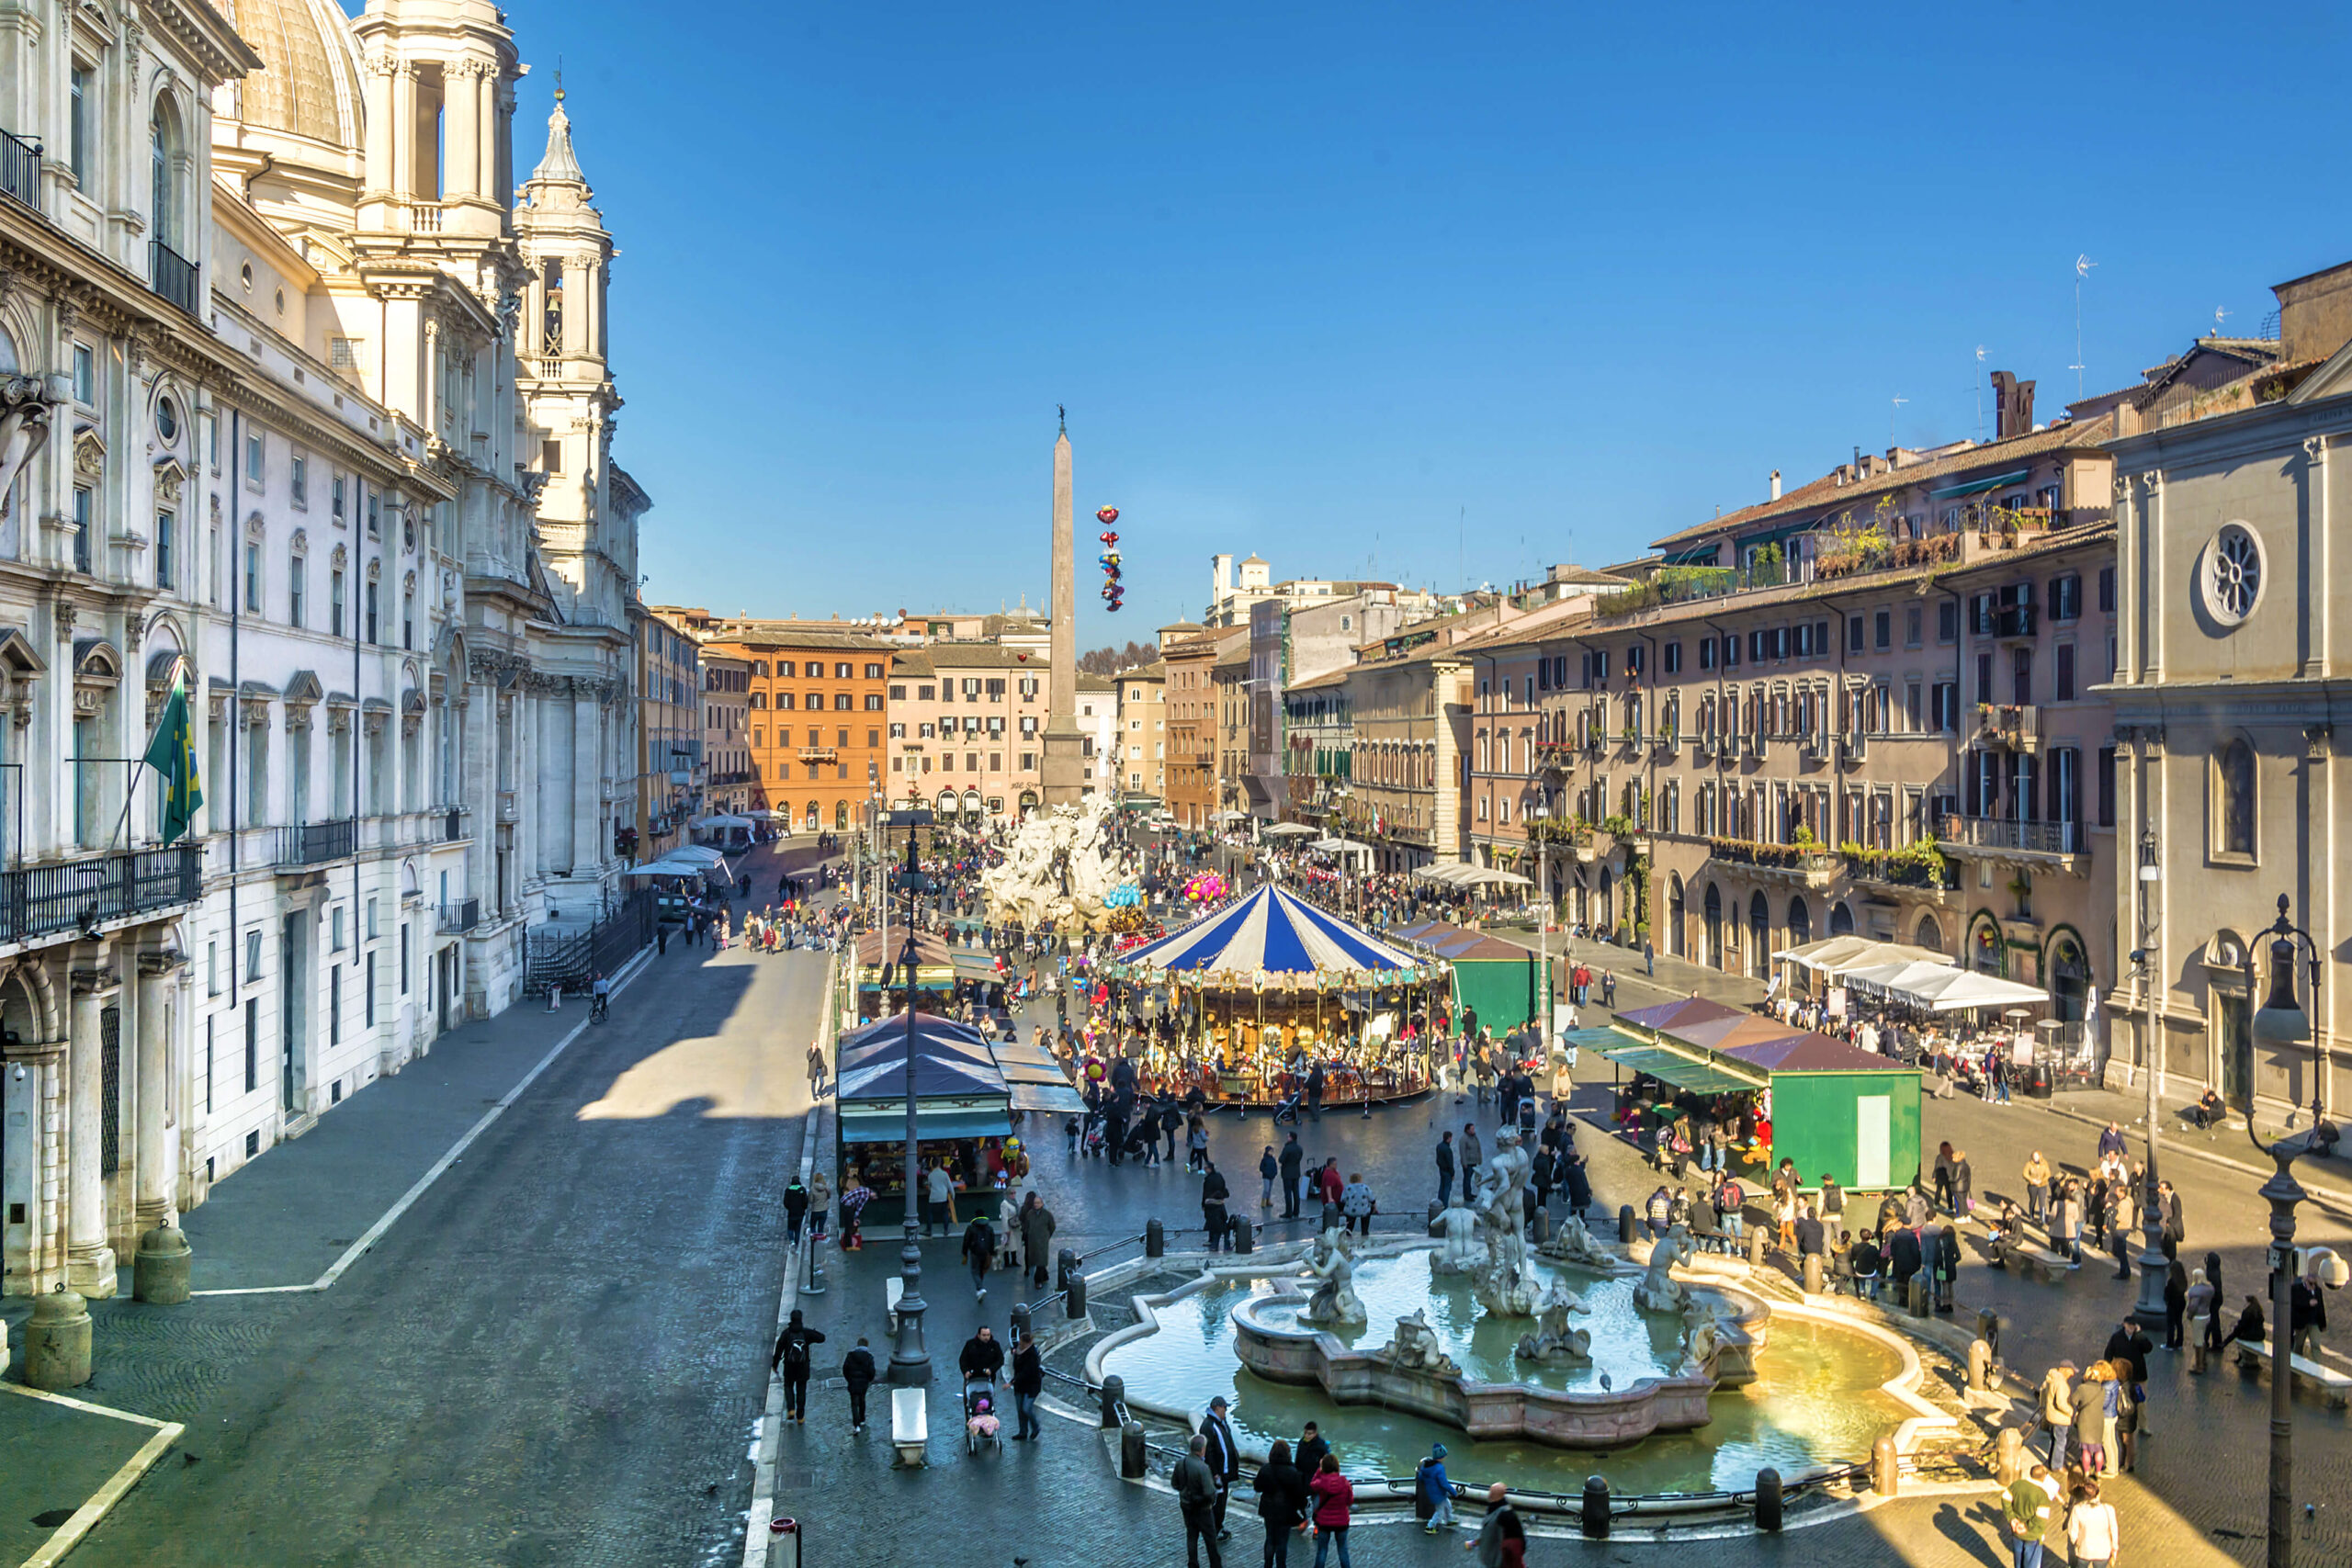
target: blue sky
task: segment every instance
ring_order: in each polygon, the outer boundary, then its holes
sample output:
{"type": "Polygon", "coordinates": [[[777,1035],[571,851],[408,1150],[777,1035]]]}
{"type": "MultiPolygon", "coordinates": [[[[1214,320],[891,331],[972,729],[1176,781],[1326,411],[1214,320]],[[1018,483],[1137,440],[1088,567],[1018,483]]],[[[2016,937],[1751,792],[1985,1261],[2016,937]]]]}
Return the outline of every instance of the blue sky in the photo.
{"type": "Polygon", "coordinates": [[[509,0],[527,61],[517,163],[535,164],[560,53],[581,158],[621,249],[612,299],[623,462],[656,497],[642,542],[649,598],[769,615],[981,608],[1044,592],[1054,405],[1069,405],[1080,510],[1122,506],[1128,604],[1107,616],[1081,559],[1080,643],[1128,638],[1201,606],[1212,551],[1265,555],[1280,575],[1373,575],[1448,586],[1631,558],[1658,535],[1761,497],[1772,468],[1797,482],[1864,450],[1976,434],[1980,368],[2034,377],[2044,414],[2075,395],[2075,257],[2096,260],[2081,309],[2086,389],[2119,386],[2214,324],[2252,332],[2273,306],[2267,285],[2352,257],[2340,159],[2346,12],[2315,6],[701,6],[673,27],[618,0],[509,0]]]}

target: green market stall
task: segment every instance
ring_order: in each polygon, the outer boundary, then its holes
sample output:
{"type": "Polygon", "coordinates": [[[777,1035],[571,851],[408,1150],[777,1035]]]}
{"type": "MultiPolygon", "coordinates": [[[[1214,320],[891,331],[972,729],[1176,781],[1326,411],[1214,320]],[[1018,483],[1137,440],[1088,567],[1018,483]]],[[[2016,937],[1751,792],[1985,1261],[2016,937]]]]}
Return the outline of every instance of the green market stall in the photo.
{"type": "Polygon", "coordinates": [[[1389,931],[1387,936],[1424,950],[1452,964],[1453,998],[1457,1017],[1464,1009],[1475,1010],[1481,1025],[1498,1034],[1520,1028],[1543,1015],[1544,961],[1532,951],[1487,933],[1440,921],[1428,921],[1389,931]]]}
{"type": "MultiPolygon", "coordinates": [[[[989,1045],[976,1030],[945,1018],[919,1012],[914,1019],[915,1050],[913,1082],[919,1159],[946,1161],[957,1185],[957,1218],[970,1218],[969,1194],[988,1190],[992,1159],[1003,1160],[1005,1140],[1013,1135],[1012,1090],[989,1045]]],[[[902,1222],[908,1083],[908,1019],[904,1013],[866,1023],[841,1038],[837,1046],[835,1176],[837,1192],[860,1180],[876,1195],[861,1218],[865,1226],[902,1222]]]]}
{"type": "MultiPolygon", "coordinates": [[[[857,937],[855,976],[859,1019],[869,1021],[885,1016],[894,1006],[903,1007],[907,985],[904,962],[907,931],[901,927],[886,931],[867,931],[857,937]]],[[[917,932],[915,940],[916,970],[915,990],[935,996],[953,996],[958,977],[953,951],[935,933],[917,932]]]]}

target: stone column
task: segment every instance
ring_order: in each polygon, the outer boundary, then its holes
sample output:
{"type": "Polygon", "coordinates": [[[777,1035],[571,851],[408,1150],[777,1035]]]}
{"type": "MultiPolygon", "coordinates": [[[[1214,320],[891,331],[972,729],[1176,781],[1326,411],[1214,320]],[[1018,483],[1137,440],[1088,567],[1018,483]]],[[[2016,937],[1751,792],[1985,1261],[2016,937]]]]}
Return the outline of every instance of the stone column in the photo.
{"type": "Polygon", "coordinates": [[[479,62],[464,60],[452,62],[444,69],[443,110],[447,141],[442,194],[444,200],[457,200],[485,194],[479,182],[480,95],[476,89],[476,73],[481,68],[479,62]]]}
{"type": "Polygon", "coordinates": [[[399,64],[387,54],[371,54],[368,62],[367,92],[366,185],[371,192],[390,192],[393,179],[394,111],[394,79],[399,64]]]}
{"type": "MultiPolygon", "coordinates": [[[[107,1239],[104,1186],[100,1170],[101,1060],[101,1014],[105,1002],[119,992],[113,970],[95,966],[73,970],[68,1046],[68,1106],[65,1129],[68,1162],[66,1200],[67,1284],[87,1299],[109,1298],[117,1293],[117,1259],[107,1239]]],[[[103,962],[103,949],[93,960],[103,962]]]]}
{"type": "MultiPolygon", "coordinates": [[[[22,1204],[21,1219],[12,1207],[5,1214],[6,1293],[36,1295],[46,1293],[62,1282],[65,1118],[64,1091],[66,1041],[61,1036],[40,1042],[7,1039],[0,1064],[0,1101],[7,1114],[26,1117],[18,1134],[7,1144],[8,1201],[22,1204]]],[[[28,974],[45,973],[37,965],[28,974]]]]}
{"type": "MultiPolygon", "coordinates": [[[[1075,719],[1076,668],[1074,614],[1074,539],[1071,448],[1064,429],[1053,448],[1052,537],[1049,624],[1049,706],[1042,745],[1043,802],[1046,807],[1076,803],[1081,798],[1083,769],[1080,735],[1075,719]]],[[[1104,793],[1114,798],[1117,793],[1114,778],[1106,774],[1104,793]]]]}
{"type": "Polygon", "coordinates": [[[170,978],[184,960],[175,950],[150,950],[139,953],[136,1001],[136,1059],[135,1137],[136,1229],[141,1235],[158,1226],[175,1224],[175,1199],[177,1190],[177,1140],[172,1134],[177,1121],[170,1095],[169,1010],[176,991],[170,978]]]}
{"type": "Polygon", "coordinates": [[[416,145],[415,100],[416,67],[403,61],[397,65],[392,77],[391,117],[390,124],[392,189],[404,202],[415,196],[414,168],[416,145]]]}
{"type": "Polygon", "coordinates": [[[499,138],[496,67],[485,62],[478,74],[469,79],[476,104],[477,133],[478,188],[485,197],[495,201],[505,213],[512,195],[503,189],[498,177],[497,159],[499,138]]]}
{"type": "Polygon", "coordinates": [[[591,682],[576,679],[571,683],[573,716],[572,755],[573,785],[571,867],[574,877],[594,883],[605,852],[599,837],[603,820],[602,800],[604,773],[601,713],[591,682]]]}

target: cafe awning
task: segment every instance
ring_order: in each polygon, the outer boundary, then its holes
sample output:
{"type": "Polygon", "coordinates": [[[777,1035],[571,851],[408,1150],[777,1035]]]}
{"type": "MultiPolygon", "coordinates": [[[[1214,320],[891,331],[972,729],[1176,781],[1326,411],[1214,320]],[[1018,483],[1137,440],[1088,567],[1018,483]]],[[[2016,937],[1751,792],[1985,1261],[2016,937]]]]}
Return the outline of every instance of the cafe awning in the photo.
{"type": "Polygon", "coordinates": [[[2030,477],[2030,469],[2021,469],[1986,479],[1933,490],[1928,492],[1930,500],[1941,500],[1973,495],[2024,481],[2030,477]]]}

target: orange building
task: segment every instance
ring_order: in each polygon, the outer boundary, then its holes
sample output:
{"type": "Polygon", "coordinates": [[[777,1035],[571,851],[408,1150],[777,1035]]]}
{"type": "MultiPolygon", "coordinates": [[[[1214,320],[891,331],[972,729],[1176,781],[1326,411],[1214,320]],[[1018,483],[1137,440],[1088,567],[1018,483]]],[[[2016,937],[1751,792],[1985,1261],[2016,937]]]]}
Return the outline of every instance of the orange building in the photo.
{"type": "Polygon", "coordinates": [[[852,829],[871,796],[885,786],[888,668],[897,649],[887,640],[819,622],[713,620],[704,632],[704,652],[749,661],[750,682],[747,735],[759,802],[786,817],[795,832],[852,829]]]}

